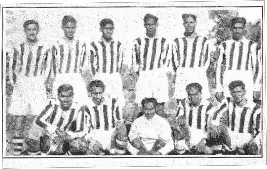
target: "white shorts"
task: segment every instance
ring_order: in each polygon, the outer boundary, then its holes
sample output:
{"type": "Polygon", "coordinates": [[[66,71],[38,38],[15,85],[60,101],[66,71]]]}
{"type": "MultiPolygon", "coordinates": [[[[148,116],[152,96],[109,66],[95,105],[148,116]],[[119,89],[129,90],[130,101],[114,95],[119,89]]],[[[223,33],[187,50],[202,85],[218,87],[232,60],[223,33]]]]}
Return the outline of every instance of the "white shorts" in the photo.
{"type": "Polygon", "coordinates": [[[119,105],[122,105],[122,108],[125,104],[125,100],[123,91],[123,87],[121,75],[118,73],[109,74],[107,73],[97,73],[93,78],[93,80],[101,80],[105,85],[105,95],[109,98],[114,98],[118,99],[119,105]]]}
{"type": "Polygon", "coordinates": [[[231,139],[231,144],[232,148],[236,148],[237,147],[242,148],[241,146],[246,143],[249,142],[252,137],[250,133],[240,133],[229,130],[229,134],[231,139]]]}
{"type": "Polygon", "coordinates": [[[244,82],[245,84],[246,94],[245,96],[249,102],[252,102],[253,100],[253,77],[251,71],[235,71],[231,70],[233,71],[225,71],[224,75],[223,86],[224,96],[226,97],[230,97],[231,95],[230,96],[229,86],[230,82],[234,81],[235,80],[240,80],[244,82]]]}
{"type": "Polygon", "coordinates": [[[47,102],[47,98],[46,89],[44,83],[44,78],[42,77],[27,77],[23,76],[25,77],[18,77],[17,83],[15,84],[11,100],[11,103],[8,112],[13,115],[23,116],[30,115],[39,115],[44,107],[46,106],[47,102]]]}
{"type": "Polygon", "coordinates": [[[190,147],[195,146],[204,138],[206,138],[206,134],[203,129],[194,129],[190,128],[190,137],[191,135],[190,142],[190,147]]]}
{"type": "Polygon", "coordinates": [[[168,80],[167,73],[166,69],[155,69],[155,70],[140,72],[138,80],[136,84],[136,103],[141,104],[141,102],[144,98],[149,97],[154,97],[159,103],[162,102],[167,102],[169,99],[169,85],[168,80]]]}
{"type": "Polygon", "coordinates": [[[92,138],[92,139],[97,141],[102,145],[104,150],[110,150],[111,143],[111,139],[113,134],[115,130],[116,129],[112,129],[108,131],[102,130],[94,130],[90,131],[90,135],[92,138]]]}
{"type": "Polygon", "coordinates": [[[69,84],[73,86],[74,94],[73,102],[76,102],[79,107],[88,103],[88,94],[85,81],[79,73],[69,73],[67,74],[58,74],[55,79],[53,86],[53,97],[56,98],[57,98],[57,90],[60,85],[65,84],[69,84]]]}
{"type": "Polygon", "coordinates": [[[178,68],[176,74],[175,87],[174,98],[181,99],[188,97],[186,90],[186,86],[191,83],[199,83],[202,87],[202,97],[206,99],[207,99],[210,97],[209,84],[208,79],[206,74],[206,70],[205,70],[202,68],[178,68]]]}

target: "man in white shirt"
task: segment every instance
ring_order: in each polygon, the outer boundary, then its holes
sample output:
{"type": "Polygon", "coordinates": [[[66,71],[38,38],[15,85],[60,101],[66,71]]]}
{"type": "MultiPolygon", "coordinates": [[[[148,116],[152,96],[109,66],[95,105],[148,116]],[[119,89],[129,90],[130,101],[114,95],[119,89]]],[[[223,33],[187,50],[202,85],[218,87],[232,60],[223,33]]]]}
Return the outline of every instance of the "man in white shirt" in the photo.
{"type": "Polygon", "coordinates": [[[169,153],[174,147],[172,136],[171,128],[167,120],[157,115],[156,112],[157,100],[154,98],[144,98],[141,103],[144,114],[135,120],[132,125],[128,136],[131,143],[132,144],[128,144],[128,150],[131,154],[136,155],[164,155],[169,153]]]}

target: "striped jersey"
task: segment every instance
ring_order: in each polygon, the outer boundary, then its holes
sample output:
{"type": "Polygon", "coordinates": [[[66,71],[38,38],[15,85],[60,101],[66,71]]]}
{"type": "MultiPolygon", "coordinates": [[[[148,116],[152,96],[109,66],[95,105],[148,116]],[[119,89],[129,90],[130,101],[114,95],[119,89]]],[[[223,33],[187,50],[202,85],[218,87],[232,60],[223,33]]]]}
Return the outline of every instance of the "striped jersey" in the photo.
{"type": "Polygon", "coordinates": [[[117,103],[117,100],[113,98],[112,100],[105,100],[102,104],[98,105],[94,105],[96,104],[90,99],[88,104],[82,107],[79,111],[79,112],[76,125],[77,127],[77,132],[82,132],[87,133],[91,131],[89,130],[95,130],[108,131],[115,128],[116,122],[122,120],[122,113],[121,109],[117,103]]]}
{"type": "Polygon", "coordinates": [[[190,106],[190,103],[188,99],[177,99],[178,107],[176,117],[183,116],[185,116],[188,126],[195,129],[200,129],[206,131],[207,131],[207,126],[209,118],[209,110],[210,112],[213,108],[212,104],[207,100],[202,100],[200,104],[197,106],[196,107],[190,106]]]}
{"type": "Polygon", "coordinates": [[[59,102],[50,102],[41,113],[37,118],[35,122],[36,122],[36,124],[45,129],[46,129],[52,134],[55,130],[57,128],[61,129],[63,131],[69,131],[71,126],[72,126],[77,117],[78,113],[77,109],[73,106],[67,110],[63,110],[60,106],[59,102]]]}
{"type": "Polygon", "coordinates": [[[97,73],[106,73],[113,74],[111,73],[121,72],[124,56],[124,49],[121,42],[120,41],[112,40],[109,42],[104,41],[106,40],[101,39],[101,40],[93,42],[91,42],[90,51],[90,58],[91,71],[94,76],[97,73]]]}
{"type": "Polygon", "coordinates": [[[158,37],[150,38],[146,36],[142,38],[140,38],[140,37],[134,40],[132,48],[132,66],[135,71],[147,71],[169,66],[170,62],[170,47],[169,43],[166,39],[162,37],[158,37]]]}
{"type": "Polygon", "coordinates": [[[8,59],[7,64],[8,74],[8,78],[12,84],[15,84],[16,80],[18,76],[22,77],[22,76],[26,77],[43,76],[48,76],[49,71],[48,64],[48,58],[49,48],[45,45],[39,42],[36,44],[32,46],[31,46],[26,42],[22,42],[19,46],[12,49],[11,51],[6,53],[8,59]]]}
{"type": "Polygon", "coordinates": [[[178,67],[183,68],[185,68],[208,67],[210,63],[210,54],[213,49],[212,45],[211,44],[207,38],[202,36],[196,35],[195,37],[191,39],[184,37],[174,39],[174,41],[172,45],[172,64],[174,71],[176,71],[178,67]]]}
{"type": "Polygon", "coordinates": [[[261,106],[257,104],[253,103],[248,103],[242,107],[237,106],[232,100],[232,99],[228,97],[228,98],[223,101],[219,107],[214,113],[212,120],[218,121],[222,118],[227,119],[227,124],[230,130],[235,132],[242,133],[250,133],[254,135],[256,135],[260,132],[261,128],[261,106]]]}
{"type": "Polygon", "coordinates": [[[80,73],[82,72],[82,68],[87,64],[86,57],[86,43],[83,41],[79,39],[75,38],[71,41],[70,41],[65,37],[60,39],[59,39],[53,44],[51,49],[52,61],[51,69],[52,69],[54,74],[56,75],[57,73],[61,74],[74,73],[80,73]]]}
{"type": "Polygon", "coordinates": [[[216,76],[216,80],[217,88],[222,88],[223,82],[223,77],[224,71],[236,71],[240,70],[245,71],[252,71],[253,75],[253,81],[254,87],[260,85],[261,73],[261,62],[260,57],[258,53],[258,45],[254,42],[245,38],[244,37],[241,41],[237,41],[233,40],[233,39],[222,42],[219,47],[219,53],[220,53],[217,65],[216,76]]]}

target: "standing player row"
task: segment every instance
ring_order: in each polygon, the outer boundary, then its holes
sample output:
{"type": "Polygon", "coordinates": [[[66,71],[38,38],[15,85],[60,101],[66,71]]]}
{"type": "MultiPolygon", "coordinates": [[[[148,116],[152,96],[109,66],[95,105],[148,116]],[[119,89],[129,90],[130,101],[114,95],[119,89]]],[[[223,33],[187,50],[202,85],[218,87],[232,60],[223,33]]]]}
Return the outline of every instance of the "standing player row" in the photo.
{"type": "Polygon", "coordinates": [[[127,57],[132,57],[132,67],[135,73],[139,75],[136,86],[136,102],[140,104],[140,101],[145,97],[154,97],[161,103],[169,101],[168,90],[168,78],[166,74],[173,74],[175,81],[175,98],[184,98],[186,94],[184,89],[187,84],[197,82],[203,86],[203,94],[205,98],[210,97],[210,93],[206,71],[210,63],[211,56],[218,54],[218,61],[216,73],[216,96],[219,101],[222,99],[223,91],[232,80],[241,80],[246,83],[248,99],[252,100],[252,95],[259,97],[260,90],[261,68],[261,63],[256,42],[244,38],[244,28],[247,21],[243,18],[233,18],[231,22],[233,38],[224,42],[218,47],[214,46],[208,38],[199,35],[194,31],[197,23],[197,17],[192,14],[182,14],[185,30],[184,37],[179,37],[171,41],[157,34],[158,22],[158,18],[148,13],[144,18],[144,26],[146,30],[146,34],[137,38],[133,43],[132,52],[132,56],[125,56],[123,44],[112,37],[115,23],[110,19],[103,19],[100,23],[100,29],[102,33],[102,37],[98,40],[88,43],[84,42],[75,36],[77,24],[76,19],[69,15],[65,16],[62,20],[62,29],[64,32],[64,37],[59,39],[50,46],[46,46],[38,40],[37,35],[39,32],[39,23],[33,20],[26,21],[23,26],[26,37],[26,41],[6,54],[10,57],[8,68],[9,78],[9,82],[14,85],[14,90],[9,113],[16,115],[24,115],[28,113],[36,115],[41,111],[37,109],[46,102],[45,86],[47,79],[54,78],[53,87],[53,93],[56,98],[56,90],[62,83],[68,83],[72,85],[76,94],[75,100],[80,105],[84,105],[87,101],[87,94],[85,82],[81,75],[84,71],[89,69],[94,79],[102,80],[107,86],[107,95],[113,98],[117,98],[122,105],[125,103],[123,94],[122,81],[120,73],[124,58],[127,57]]]}

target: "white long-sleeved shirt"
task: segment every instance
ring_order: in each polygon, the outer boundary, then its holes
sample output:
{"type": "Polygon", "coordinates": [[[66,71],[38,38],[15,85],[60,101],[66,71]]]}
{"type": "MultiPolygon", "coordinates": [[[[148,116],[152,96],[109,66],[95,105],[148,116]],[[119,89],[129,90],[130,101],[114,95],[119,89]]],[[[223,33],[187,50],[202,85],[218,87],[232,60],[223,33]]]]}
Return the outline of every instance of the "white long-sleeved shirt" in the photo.
{"type": "MultiPolygon", "coordinates": [[[[140,138],[147,150],[151,150],[153,146],[157,139],[161,139],[166,141],[166,145],[158,151],[162,154],[166,154],[173,150],[174,146],[174,145],[171,133],[171,128],[167,120],[155,114],[153,118],[148,120],[144,115],[138,118],[134,121],[132,125],[128,136],[130,141],[134,140],[136,138],[140,138]]],[[[135,155],[140,151],[132,147],[129,151],[133,154],[135,155]]]]}

